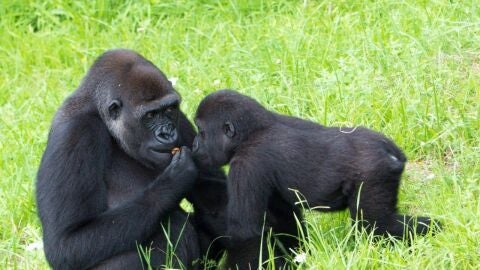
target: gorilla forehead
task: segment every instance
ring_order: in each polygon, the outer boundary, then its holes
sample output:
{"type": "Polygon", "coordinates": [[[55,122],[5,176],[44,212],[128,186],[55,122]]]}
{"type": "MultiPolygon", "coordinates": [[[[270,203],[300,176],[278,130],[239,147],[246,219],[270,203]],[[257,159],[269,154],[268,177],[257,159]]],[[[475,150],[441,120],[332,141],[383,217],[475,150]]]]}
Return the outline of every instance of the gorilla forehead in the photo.
{"type": "Polygon", "coordinates": [[[163,73],[152,63],[134,51],[122,49],[109,51],[102,55],[97,62],[101,65],[100,69],[104,70],[108,73],[113,74],[116,82],[112,90],[134,105],[144,104],[146,102],[158,99],[170,93],[175,92],[172,85],[163,73]]]}
{"type": "Polygon", "coordinates": [[[172,85],[161,71],[151,64],[135,64],[125,75],[125,87],[118,87],[122,90],[124,90],[124,95],[135,105],[142,104],[146,102],[155,100],[174,92],[172,85]]]}

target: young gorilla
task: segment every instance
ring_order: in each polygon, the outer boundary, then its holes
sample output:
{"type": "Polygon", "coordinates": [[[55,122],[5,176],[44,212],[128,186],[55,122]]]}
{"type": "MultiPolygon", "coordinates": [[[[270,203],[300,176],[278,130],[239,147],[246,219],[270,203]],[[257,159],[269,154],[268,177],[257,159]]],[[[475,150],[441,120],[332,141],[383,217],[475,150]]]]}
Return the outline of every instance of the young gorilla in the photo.
{"type": "Polygon", "coordinates": [[[227,235],[231,237],[228,263],[230,267],[236,265],[241,269],[257,266],[260,240],[265,211],[269,211],[269,203],[273,197],[286,203],[293,209],[298,210],[297,202],[299,196],[307,202],[309,207],[315,207],[319,210],[332,211],[349,208],[352,218],[361,220],[360,224],[377,235],[389,234],[396,237],[401,237],[408,233],[425,234],[432,223],[429,217],[417,217],[418,225],[411,216],[398,214],[396,209],[398,189],[406,158],[399,148],[390,140],[381,134],[364,128],[349,128],[327,127],[297,118],[284,116],[268,111],[253,99],[229,90],[223,90],[209,95],[200,103],[196,116],[198,132],[193,144],[194,159],[201,164],[211,166],[230,164],[228,183],[227,235]],[[243,252],[239,255],[235,253],[239,250],[243,252]]]}
{"type": "Polygon", "coordinates": [[[223,172],[213,169],[195,168],[189,148],[192,144],[195,133],[192,125],[179,109],[180,97],[162,72],[149,61],[133,51],[123,50],[113,50],[105,53],[97,59],[79,87],[63,104],[55,116],[37,176],[36,193],[38,211],[42,225],[46,258],[54,269],[144,269],[138,250],[138,245],[145,249],[151,248],[150,265],[157,268],[166,263],[166,252],[169,243],[176,243],[174,265],[192,268],[192,262],[199,258],[202,252],[198,244],[198,234],[205,235],[194,227],[215,218],[208,214],[209,205],[205,203],[205,187],[211,186],[209,178],[224,179],[223,172]],[[196,215],[193,221],[179,206],[179,201],[189,193],[195,208],[204,209],[204,214],[196,215]],[[181,151],[172,157],[171,150],[175,147],[182,147],[181,151]],[[167,239],[161,224],[169,232],[171,240],[167,239]]]}

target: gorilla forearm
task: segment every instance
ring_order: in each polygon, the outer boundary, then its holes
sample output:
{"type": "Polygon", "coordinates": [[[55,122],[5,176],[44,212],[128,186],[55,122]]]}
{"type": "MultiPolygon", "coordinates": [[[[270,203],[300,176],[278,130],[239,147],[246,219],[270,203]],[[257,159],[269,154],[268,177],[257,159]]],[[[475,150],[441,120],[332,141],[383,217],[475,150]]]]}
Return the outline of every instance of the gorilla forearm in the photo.
{"type": "Polygon", "coordinates": [[[263,268],[258,266],[259,262],[260,246],[262,249],[262,261],[267,258],[268,255],[267,242],[259,236],[257,237],[252,237],[243,241],[235,243],[235,245],[229,247],[227,251],[228,252],[227,263],[227,269],[259,269],[263,268]],[[261,241],[263,241],[262,247],[261,241]]]}
{"type": "Polygon", "coordinates": [[[202,168],[191,192],[187,195],[187,199],[193,204],[194,211],[193,220],[195,224],[199,238],[200,247],[202,255],[206,255],[208,259],[219,260],[222,254],[225,249],[226,245],[227,226],[226,221],[227,193],[226,176],[222,169],[218,168],[202,168]]]}
{"type": "Polygon", "coordinates": [[[81,269],[90,267],[112,256],[127,251],[136,250],[138,245],[146,242],[160,227],[160,221],[166,218],[173,208],[177,207],[182,196],[179,192],[165,186],[162,178],[155,180],[155,184],[134,200],[116,208],[106,211],[90,220],[73,224],[68,229],[60,233],[56,234],[55,239],[51,239],[50,246],[52,250],[46,250],[52,265],[63,269],[69,266],[74,266],[81,269]],[[157,194],[169,194],[161,197],[157,194]]]}
{"type": "Polygon", "coordinates": [[[268,179],[268,175],[263,175],[252,170],[253,164],[248,161],[237,161],[231,162],[228,178],[228,194],[229,198],[228,202],[227,219],[228,235],[232,237],[233,242],[239,241],[241,242],[251,238],[261,236],[263,232],[263,228],[267,225],[267,213],[269,200],[272,190],[270,186],[267,182],[255,181],[258,179],[268,179]],[[255,187],[253,190],[251,187],[255,187]]]}

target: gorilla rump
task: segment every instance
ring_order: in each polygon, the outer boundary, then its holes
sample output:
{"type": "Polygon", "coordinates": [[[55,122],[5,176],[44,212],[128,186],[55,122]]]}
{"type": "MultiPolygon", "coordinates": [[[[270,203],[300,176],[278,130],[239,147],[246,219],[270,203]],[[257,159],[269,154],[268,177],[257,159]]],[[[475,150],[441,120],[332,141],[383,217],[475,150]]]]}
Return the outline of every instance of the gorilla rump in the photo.
{"type": "MultiPolygon", "coordinates": [[[[54,117],[47,144],[37,176],[36,195],[38,210],[43,229],[43,238],[47,260],[53,268],[64,269],[106,268],[111,269],[143,269],[137,245],[151,249],[150,264],[155,267],[165,264],[165,254],[169,242],[163,228],[168,228],[172,243],[177,243],[174,264],[192,268],[192,262],[201,256],[198,241],[198,234],[190,219],[178,206],[180,201],[196,185],[208,184],[209,179],[221,179],[225,177],[220,170],[196,168],[191,158],[190,146],[196,133],[191,124],[179,109],[180,97],[162,72],[150,62],[134,52],[126,50],[114,50],[105,53],[97,59],[80,85],[71,96],[66,99],[54,117]],[[175,147],[182,147],[180,152],[172,157],[171,150],[175,147]]],[[[197,194],[191,198],[196,207],[201,204],[207,194],[197,194]]]]}
{"type": "MultiPolygon", "coordinates": [[[[401,150],[390,140],[381,134],[361,127],[351,128],[325,127],[315,123],[296,118],[281,115],[268,111],[253,99],[228,90],[223,90],[209,95],[200,103],[195,120],[198,127],[198,133],[193,146],[194,157],[201,164],[212,166],[220,166],[229,163],[230,167],[228,178],[227,234],[231,237],[228,263],[231,267],[236,264],[242,269],[257,265],[264,213],[270,211],[270,202],[274,199],[282,201],[296,210],[298,198],[304,199],[310,207],[326,211],[349,209],[352,218],[360,220],[359,224],[378,235],[389,234],[396,237],[401,237],[408,233],[425,234],[433,222],[429,217],[414,217],[398,214],[396,208],[399,183],[406,159],[401,150]],[[232,250],[242,250],[241,255],[235,254],[232,250]]],[[[291,214],[285,218],[291,219],[291,214]]]]}

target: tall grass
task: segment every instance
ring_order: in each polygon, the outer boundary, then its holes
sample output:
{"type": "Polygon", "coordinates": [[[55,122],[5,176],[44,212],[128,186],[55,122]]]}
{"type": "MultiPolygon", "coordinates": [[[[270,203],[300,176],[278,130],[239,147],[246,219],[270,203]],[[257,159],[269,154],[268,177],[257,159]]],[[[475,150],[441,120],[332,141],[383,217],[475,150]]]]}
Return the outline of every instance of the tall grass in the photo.
{"type": "Polygon", "coordinates": [[[234,88],[257,99],[268,108],[283,113],[313,120],[328,125],[362,125],[381,131],[394,139],[405,151],[410,160],[401,188],[399,209],[410,214],[427,214],[442,220],[446,227],[438,236],[416,239],[410,247],[401,242],[391,245],[371,242],[367,236],[353,239],[347,213],[308,214],[310,239],[304,242],[305,261],[298,266],[303,269],[472,269],[480,265],[480,137],[478,133],[480,126],[480,3],[476,1],[413,0],[357,1],[352,0],[286,1],[247,0],[243,1],[59,1],[20,1],[0,1],[0,217],[0,268],[39,269],[47,267],[42,251],[31,245],[42,239],[33,196],[33,184],[53,114],[65,97],[75,89],[93,61],[104,50],[121,47],[134,49],[149,58],[169,76],[178,78],[177,88],[183,98],[182,109],[191,117],[199,101],[205,94],[220,88],[234,88]]]}

